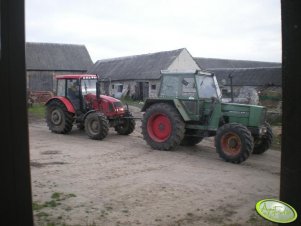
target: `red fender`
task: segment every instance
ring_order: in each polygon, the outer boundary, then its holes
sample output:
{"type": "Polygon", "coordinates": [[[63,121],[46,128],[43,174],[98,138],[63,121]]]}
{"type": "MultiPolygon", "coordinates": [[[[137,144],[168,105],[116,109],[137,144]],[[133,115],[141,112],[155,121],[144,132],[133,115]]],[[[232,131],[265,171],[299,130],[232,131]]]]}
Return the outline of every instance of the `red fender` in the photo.
{"type": "Polygon", "coordinates": [[[56,96],[54,97],[53,97],[46,102],[45,105],[46,105],[53,100],[55,100],[56,99],[61,101],[66,107],[69,113],[70,112],[75,114],[75,110],[72,104],[66,97],[56,96]]]}

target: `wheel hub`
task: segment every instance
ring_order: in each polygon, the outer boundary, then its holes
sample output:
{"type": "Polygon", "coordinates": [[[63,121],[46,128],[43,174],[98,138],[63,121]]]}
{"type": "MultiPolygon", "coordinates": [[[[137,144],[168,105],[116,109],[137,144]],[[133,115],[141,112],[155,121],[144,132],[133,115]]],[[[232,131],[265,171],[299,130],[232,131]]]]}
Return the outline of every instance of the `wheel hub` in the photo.
{"type": "Polygon", "coordinates": [[[94,131],[98,131],[99,127],[99,123],[95,120],[91,123],[91,129],[94,131]]]}
{"type": "Polygon", "coordinates": [[[237,147],[238,143],[236,139],[230,139],[228,143],[228,144],[230,148],[234,148],[237,147]]]}
{"type": "Polygon", "coordinates": [[[155,141],[158,142],[163,142],[167,140],[170,136],[172,131],[172,125],[170,119],[164,114],[159,113],[159,114],[154,115],[149,118],[147,126],[149,136],[155,141]]]}
{"type": "Polygon", "coordinates": [[[53,123],[53,124],[58,125],[61,123],[62,119],[62,117],[60,111],[56,109],[57,110],[52,111],[51,115],[51,119],[53,123]]]}
{"type": "Polygon", "coordinates": [[[240,151],[242,146],[240,137],[236,134],[231,132],[228,133],[224,134],[221,139],[221,145],[223,150],[226,154],[230,156],[234,156],[238,154],[240,151]]]}
{"type": "Polygon", "coordinates": [[[161,122],[158,127],[158,128],[160,132],[164,131],[165,127],[161,122]]]}

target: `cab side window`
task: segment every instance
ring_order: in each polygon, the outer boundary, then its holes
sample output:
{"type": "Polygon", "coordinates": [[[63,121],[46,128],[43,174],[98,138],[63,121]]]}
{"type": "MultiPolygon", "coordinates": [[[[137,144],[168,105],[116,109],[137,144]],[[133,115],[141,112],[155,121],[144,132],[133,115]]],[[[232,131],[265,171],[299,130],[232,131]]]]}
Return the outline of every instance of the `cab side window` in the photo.
{"type": "Polygon", "coordinates": [[[182,96],[190,98],[196,98],[196,90],[195,81],[193,77],[186,77],[186,78],[184,77],[182,81],[182,96]]]}
{"type": "Polygon", "coordinates": [[[71,99],[77,99],[79,96],[79,87],[78,80],[74,79],[70,79],[68,80],[67,81],[67,97],[71,99]]]}
{"type": "Polygon", "coordinates": [[[64,79],[59,79],[57,82],[57,96],[65,96],[65,88],[66,80],[64,79]]]}

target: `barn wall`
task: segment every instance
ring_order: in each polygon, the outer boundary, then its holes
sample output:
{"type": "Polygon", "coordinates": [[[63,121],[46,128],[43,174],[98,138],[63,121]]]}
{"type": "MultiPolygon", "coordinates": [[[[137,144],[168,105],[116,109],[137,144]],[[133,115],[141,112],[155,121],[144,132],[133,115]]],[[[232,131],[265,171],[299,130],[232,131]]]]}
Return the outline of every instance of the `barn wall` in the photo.
{"type": "Polygon", "coordinates": [[[141,94],[141,99],[145,99],[148,97],[157,97],[157,94],[160,87],[160,80],[128,80],[124,81],[113,81],[109,83],[103,84],[101,85],[102,90],[105,90],[105,86],[108,86],[109,88],[108,92],[104,92],[104,94],[119,98],[120,98],[121,95],[124,96],[130,97],[134,99],[139,99],[141,94]],[[118,92],[118,88],[119,84],[123,86],[122,93],[118,92]],[[142,83],[142,90],[139,89],[140,87],[139,83],[142,83]]]}
{"type": "Polygon", "coordinates": [[[150,80],[149,91],[149,96],[150,98],[155,97],[157,97],[160,87],[160,80],[152,80],[151,82],[150,80]]]}
{"type": "Polygon", "coordinates": [[[177,71],[186,70],[193,70],[200,69],[196,62],[195,61],[186,49],[184,49],[179,55],[172,63],[168,68],[168,70],[179,70],[177,71]]]}
{"type": "Polygon", "coordinates": [[[47,71],[27,71],[27,89],[31,91],[53,91],[54,82],[53,79],[53,72],[47,71]]]}
{"type": "Polygon", "coordinates": [[[56,75],[69,74],[82,74],[86,72],[80,71],[27,71],[27,89],[30,91],[50,91],[55,92],[56,81],[55,77],[56,75]]]}

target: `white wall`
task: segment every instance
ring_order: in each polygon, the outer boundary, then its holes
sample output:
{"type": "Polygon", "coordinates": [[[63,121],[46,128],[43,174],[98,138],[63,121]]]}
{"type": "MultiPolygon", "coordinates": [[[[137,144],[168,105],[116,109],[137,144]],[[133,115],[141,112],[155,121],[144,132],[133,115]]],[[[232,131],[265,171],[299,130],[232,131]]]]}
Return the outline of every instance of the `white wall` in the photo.
{"type": "Polygon", "coordinates": [[[160,80],[152,80],[154,81],[149,81],[149,96],[150,98],[155,97],[157,97],[160,86],[160,80]],[[154,85],[156,86],[156,89],[152,89],[153,84],[154,85]]]}
{"type": "Polygon", "coordinates": [[[172,63],[168,68],[168,70],[178,71],[185,70],[193,70],[200,69],[200,68],[196,63],[192,57],[186,49],[183,49],[183,50],[179,55],[172,63]]]}
{"type": "MultiPolygon", "coordinates": [[[[199,70],[200,68],[186,49],[183,49],[183,50],[167,69],[170,70],[177,71],[190,70],[194,70],[198,69],[199,70]]],[[[160,79],[158,80],[145,80],[145,82],[149,82],[149,97],[157,97],[158,92],[160,88],[160,79]],[[152,89],[152,85],[156,85],[156,89],[152,89]]],[[[135,86],[137,81],[115,81],[110,84],[124,84],[123,85],[123,92],[125,92],[129,89],[130,90],[129,95],[130,96],[135,93],[135,86]]],[[[110,86],[110,92],[113,96],[117,91],[117,89],[116,85],[112,91],[112,86],[110,86]]]]}
{"type": "Polygon", "coordinates": [[[112,81],[109,88],[110,94],[111,95],[113,96],[118,93],[118,85],[122,84],[123,86],[122,94],[123,92],[123,94],[128,93],[130,97],[135,91],[135,87],[136,81],[112,81]],[[112,88],[112,85],[114,85],[114,88],[112,88]],[[129,90],[129,94],[128,92],[129,90]]]}

